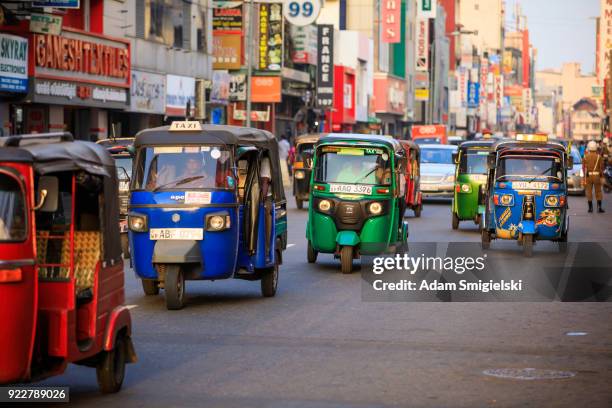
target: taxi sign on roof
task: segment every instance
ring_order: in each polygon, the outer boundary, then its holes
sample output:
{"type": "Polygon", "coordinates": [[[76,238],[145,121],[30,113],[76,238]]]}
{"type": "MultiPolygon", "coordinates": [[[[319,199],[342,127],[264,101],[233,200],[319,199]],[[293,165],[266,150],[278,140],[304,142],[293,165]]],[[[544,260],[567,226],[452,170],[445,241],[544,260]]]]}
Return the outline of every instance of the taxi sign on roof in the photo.
{"type": "Polygon", "coordinates": [[[517,134],[516,139],[518,141],[539,142],[547,142],[548,140],[548,136],[544,134],[517,134]]]}
{"type": "Polygon", "coordinates": [[[169,131],[200,131],[202,130],[201,123],[198,121],[173,121],[169,129],[169,131]]]}

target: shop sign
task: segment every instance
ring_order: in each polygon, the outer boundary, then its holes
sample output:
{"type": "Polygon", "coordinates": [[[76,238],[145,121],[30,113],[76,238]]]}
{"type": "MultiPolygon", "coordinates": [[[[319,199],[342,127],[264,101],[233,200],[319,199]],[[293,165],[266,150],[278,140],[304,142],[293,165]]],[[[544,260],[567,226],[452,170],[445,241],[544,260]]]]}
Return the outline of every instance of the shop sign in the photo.
{"type": "Polygon", "coordinates": [[[496,105],[498,109],[502,108],[503,104],[504,90],[504,85],[503,76],[500,75],[496,75],[495,78],[494,92],[496,105]]]}
{"type": "Polygon", "coordinates": [[[489,71],[488,61],[485,57],[481,60],[480,71],[480,79],[479,81],[481,85],[480,88],[480,99],[481,101],[485,101],[487,96],[487,79],[489,71]]]}
{"type": "Polygon", "coordinates": [[[333,63],[334,29],[333,25],[318,25],[317,46],[318,51],[317,62],[317,96],[316,100],[317,104],[320,108],[331,108],[333,105],[333,92],[334,84],[333,63]]]}
{"type": "Polygon", "coordinates": [[[458,85],[459,89],[461,107],[467,107],[468,89],[468,85],[469,77],[467,69],[464,67],[460,67],[458,75],[459,77],[458,85]]]}
{"type": "Polygon", "coordinates": [[[428,71],[429,65],[429,20],[424,18],[417,18],[416,27],[416,55],[415,62],[416,66],[416,71],[424,72],[428,71]]]}
{"type": "Polygon", "coordinates": [[[213,71],[212,90],[211,89],[210,99],[212,103],[226,104],[228,102],[230,94],[230,83],[231,77],[228,71],[213,71]]]}
{"type": "Polygon", "coordinates": [[[42,7],[65,8],[72,8],[76,9],[80,8],[80,0],[40,0],[32,2],[33,7],[42,7]]]}
{"type": "Polygon", "coordinates": [[[278,3],[261,3],[259,6],[259,42],[258,69],[264,71],[280,71],[282,66],[283,36],[282,4],[278,3]]]}
{"type": "Polygon", "coordinates": [[[59,35],[61,32],[63,18],[61,16],[46,14],[32,13],[30,21],[30,31],[35,33],[59,35]]]}
{"type": "Polygon", "coordinates": [[[193,114],[193,110],[195,106],[195,78],[175,75],[166,75],[166,114],[169,116],[186,116],[186,107],[188,102],[191,109],[190,115],[193,114]]]}
{"type": "Polygon", "coordinates": [[[241,57],[242,39],[240,35],[215,34],[213,37],[213,69],[223,70],[234,69],[241,69],[241,57]]]}
{"type": "Polygon", "coordinates": [[[381,7],[382,31],[382,41],[388,43],[397,43],[401,42],[401,0],[382,0],[380,5],[381,7]]]}
{"type": "Polygon", "coordinates": [[[612,2],[608,0],[600,0],[600,15],[597,26],[599,31],[598,34],[598,39],[599,43],[597,47],[597,61],[596,65],[597,67],[598,85],[603,86],[605,79],[609,76],[610,60],[610,50],[612,50],[612,2]]]}
{"type": "Polygon", "coordinates": [[[213,1],[212,4],[213,9],[212,28],[214,34],[220,33],[231,34],[241,34],[242,31],[243,17],[242,1],[213,1]]]}
{"type": "Polygon", "coordinates": [[[418,72],[414,74],[415,87],[418,88],[422,88],[420,89],[429,88],[430,83],[429,78],[429,73],[418,72]]]}
{"type": "Polygon", "coordinates": [[[231,75],[229,89],[229,97],[230,101],[246,101],[246,74],[235,74],[231,75]]]}
{"type": "Polygon", "coordinates": [[[317,27],[314,25],[310,25],[302,27],[290,25],[290,31],[293,45],[292,58],[294,63],[315,65],[317,56],[317,27]]]}
{"type": "Polygon", "coordinates": [[[61,36],[49,34],[34,34],[33,39],[35,71],[35,77],[52,76],[56,78],[60,77],[65,80],[99,84],[103,82],[109,86],[118,86],[128,88],[130,79],[130,57],[129,42],[112,39],[107,37],[90,35],[67,29],[65,29],[61,36]]]}
{"type": "Polygon", "coordinates": [[[284,16],[288,23],[295,26],[307,26],[313,24],[319,16],[321,9],[321,4],[322,0],[284,0],[283,5],[284,16]]]}
{"type": "Polygon", "coordinates": [[[206,98],[205,79],[196,79],[195,98],[195,108],[194,119],[201,120],[206,119],[206,98]]]}
{"type": "Polygon", "coordinates": [[[165,78],[163,75],[133,70],[131,74],[130,105],[130,111],[160,114],[164,114],[166,94],[165,87],[165,78]]]}
{"type": "MultiPolygon", "coordinates": [[[[251,111],[251,120],[261,122],[270,122],[270,107],[265,111],[251,111]]],[[[239,121],[245,121],[247,116],[246,110],[235,109],[237,108],[234,104],[233,111],[233,119],[239,121]]]]}
{"type": "Polygon", "coordinates": [[[415,91],[415,100],[418,101],[428,101],[429,99],[429,89],[427,88],[417,88],[415,91]]]}
{"type": "Polygon", "coordinates": [[[278,76],[252,76],[251,91],[251,98],[252,102],[273,103],[277,103],[281,102],[281,78],[278,76]]]}
{"type": "Polygon", "coordinates": [[[469,81],[468,84],[468,92],[467,96],[468,100],[468,108],[478,108],[480,101],[480,84],[477,82],[473,82],[469,81]]]}
{"type": "Polygon", "coordinates": [[[286,67],[283,67],[281,73],[282,79],[288,79],[294,81],[303,83],[308,84],[310,83],[310,77],[309,73],[290,68],[286,67]]]}
{"type": "MultiPolygon", "coordinates": [[[[127,95],[124,89],[102,86],[95,86],[64,81],[36,80],[34,87],[34,94],[40,96],[48,96],[61,98],[65,98],[67,104],[84,105],[92,104],[98,106],[104,106],[104,104],[120,103],[122,105],[127,103],[127,95]]],[[[110,107],[115,107],[115,105],[107,105],[110,107]]]]}
{"type": "Polygon", "coordinates": [[[417,17],[421,18],[425,18],[429,19],[430,18],[435,19],[437,15],[437,0],[417,0],[417,17]]]}
{"type": "Polygon", "coordinates": [[[380,113],[389,113],[403,115],[404,113],[406,101],[406,85],[405,81],[382,74],[375,75],[374,82],[375,106],[375,112],[380,113]]]}
{"type": "Polygon", "coordinates": [[[28,40],[18,36],[0,33],[0,91],[11,92],[27,92],[28,84],[28,40]]]}

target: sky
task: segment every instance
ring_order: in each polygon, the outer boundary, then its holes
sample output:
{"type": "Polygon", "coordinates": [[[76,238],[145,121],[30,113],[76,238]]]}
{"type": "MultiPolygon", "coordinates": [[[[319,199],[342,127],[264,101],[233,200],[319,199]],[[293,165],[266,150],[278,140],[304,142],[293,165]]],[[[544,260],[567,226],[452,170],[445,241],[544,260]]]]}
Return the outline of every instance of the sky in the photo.
{"type": "Polygon", "coordinates": [[[506,0],[506,30],[511,31],[516,25],[514,21],[514,12],[516,1],[521,5],[523,12],[526,16],[532,44],[537,50],[536,70],[540,70],[548,68],[560,68],[564,62],[580,62],[582,66],[582,73],[595,72],[595,20],[589,18],[600,16],[600,0],[506,0]]]}

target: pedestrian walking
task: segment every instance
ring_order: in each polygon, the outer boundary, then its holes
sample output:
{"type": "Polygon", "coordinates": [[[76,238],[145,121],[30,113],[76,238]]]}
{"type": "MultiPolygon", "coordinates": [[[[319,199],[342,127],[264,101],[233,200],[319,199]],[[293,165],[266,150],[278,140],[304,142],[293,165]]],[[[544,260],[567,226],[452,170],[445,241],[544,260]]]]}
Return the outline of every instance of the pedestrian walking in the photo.
{"type": "Polygon", "coordinates": [[[279,143],[279,154],[281,170],[282,175],[283,179],[283,184],[286,188],[290,187],[290,179],[287,162],[288,157],[290,148],[290,145],[285,134],[283,134],[279,143]]]}
{"type": "Polygon", "coordinates": [[[593,188],[595,191],[595,197],[597,201],[598,212],[603,213],[604,211],[602,207],[602,181],[604,165],[604,159],[598,151],[598,146],[596,141],[590,141],[587,145],[587,151],[583,159],[583,170],[585,177],[583,180],[583,184],[585,184],[586,194],[588,205],[588,212],[593,213],[593,188]]]}

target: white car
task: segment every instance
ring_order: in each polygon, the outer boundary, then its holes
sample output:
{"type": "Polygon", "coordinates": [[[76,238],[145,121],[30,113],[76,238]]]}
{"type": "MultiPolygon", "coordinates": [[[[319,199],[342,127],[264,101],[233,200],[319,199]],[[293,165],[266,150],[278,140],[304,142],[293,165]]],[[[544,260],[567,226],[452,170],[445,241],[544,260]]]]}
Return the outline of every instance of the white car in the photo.
{"type": "Polygon", "coordinates": [[[568,193],[572,194],[583,195],[585,194],[585,187],[581,184],[584,177],[582,166],[582,158],[577,147],[572,146],[571,153],[573,160],[573,167],[568,169],[567,173],[568,189],[568,193]]]}
{"type": "Polygon", "coordinates": [[[424,145],[420,145],[421,153],[421,173],[420,186],[422,194],[424,198],[432,198],[436,197],[447,198],[452,198],[455,186],[455,164],[453,160],[453,153],[457,153],[458,147],[454,145],[428,144],[424,145]]]}

